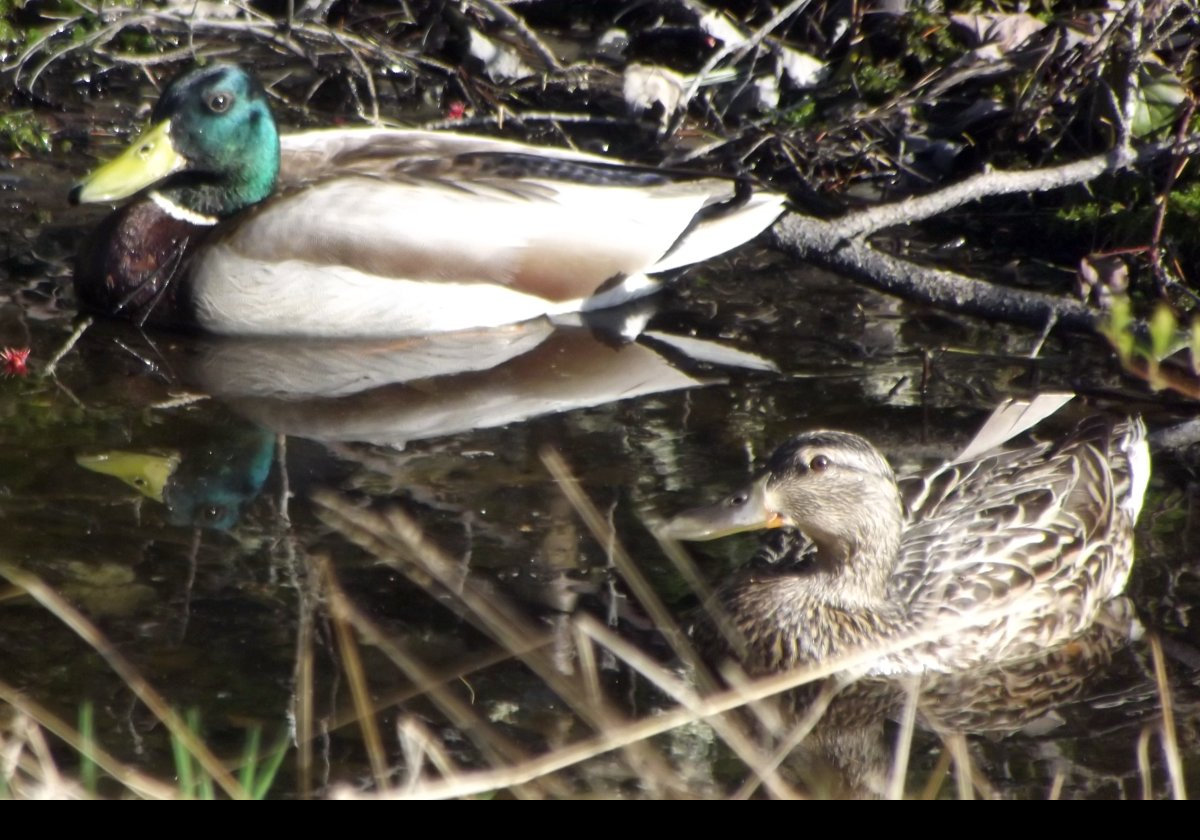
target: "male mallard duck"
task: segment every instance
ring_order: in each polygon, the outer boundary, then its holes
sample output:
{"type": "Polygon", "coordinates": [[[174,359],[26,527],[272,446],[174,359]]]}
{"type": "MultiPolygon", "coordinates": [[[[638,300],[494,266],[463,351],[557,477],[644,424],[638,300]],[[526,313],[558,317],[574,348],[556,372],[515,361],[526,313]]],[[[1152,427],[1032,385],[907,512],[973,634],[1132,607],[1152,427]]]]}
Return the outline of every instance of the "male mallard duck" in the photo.
{"type": "Polygon", "coordinates": [[[75,283],[82,301],[100,311],[164,326],[191,327],[222,334],[328,337],[384,337],[503,325],[542,316],[608,307],[652,291],[658,284],[647,276],[709,258],[754,237],[782,213],[783,196],[740,189],[730,179],[678,176],[604,158],[485,138],[432,132],[364,129],[317,131],[279,136],[262,87],[240,66],[218,65],[186,72],[166,89],[152,113],[152,127],[118,158],[98,169],[71,190],[72,202],[104,202],[139,196],[109,216],[80,260],[75,283]]]}
{"type": "Polygon", "coordinates": [[[890,674],[946,671],[1029,657],[1079,635],[1123,589],[1133,561],[1133,527],[1140,510],[1151,467],[1141,420],[1113,424],[1095,417],[1080,424],[1064,441],[975,453],[898,484],[889,463],[864,438],[844,432],[818,431],[796,436],[773,453],[762,476],[745,489],[712,506],[688,511],[664,524],[663,535],[684,539],[707,539],[756,528],[791,527],[812,541],[812,552],[778,551],[778,568],[737,575],[718,592],[718,605],[741,635],[741,655],[749,672],[765,673],[826,659],[914,633],[935,632],[938,621],[965,622],[970,626],[877,660],[867,673],[890,674]]]}

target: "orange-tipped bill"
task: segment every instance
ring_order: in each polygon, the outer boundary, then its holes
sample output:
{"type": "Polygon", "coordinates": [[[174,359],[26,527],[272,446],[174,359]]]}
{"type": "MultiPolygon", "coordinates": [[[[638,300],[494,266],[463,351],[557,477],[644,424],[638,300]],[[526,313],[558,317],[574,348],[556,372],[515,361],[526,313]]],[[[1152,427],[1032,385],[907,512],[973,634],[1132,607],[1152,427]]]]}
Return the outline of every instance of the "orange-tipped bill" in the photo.
{"type": "Polygon", "coordinates": [[[659,537],[668,539],[698,541],[710,540],[745,531],[782,527],[787,524],[784,516],[774,509],[769,501],[765,477],[715,504],[691,509],[683,512],[663,523],[656,530],[659,537]]]}

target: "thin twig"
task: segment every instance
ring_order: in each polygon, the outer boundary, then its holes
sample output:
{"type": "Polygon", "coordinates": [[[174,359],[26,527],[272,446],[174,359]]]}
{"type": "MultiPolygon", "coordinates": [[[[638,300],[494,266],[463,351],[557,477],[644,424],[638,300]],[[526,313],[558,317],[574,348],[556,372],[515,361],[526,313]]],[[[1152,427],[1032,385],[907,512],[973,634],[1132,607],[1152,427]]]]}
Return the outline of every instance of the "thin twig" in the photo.
{"type": "Polygon", "coordinates": [[[668,129],[668,133],[674,133],[681,122],[687,107],[715,68],[728,57],[733,55],[735,63],[762,42],[773,30],[790,17],[803,9],[812,0],[794,0],[781,9],[767,22],[741,41],[726,44],[712,55],[692,78],[682,94],[677,107],[677,115],[668,129]]]}
{"type": "Polygon", "coordinates": [[[41,373],[42,378],[51,377],[55,374],[57,367],[63,358],[68,354],[92,323],[92,317],[84,317],[77,325],[65,342],[55,353],[43,369],[41,373]]]}

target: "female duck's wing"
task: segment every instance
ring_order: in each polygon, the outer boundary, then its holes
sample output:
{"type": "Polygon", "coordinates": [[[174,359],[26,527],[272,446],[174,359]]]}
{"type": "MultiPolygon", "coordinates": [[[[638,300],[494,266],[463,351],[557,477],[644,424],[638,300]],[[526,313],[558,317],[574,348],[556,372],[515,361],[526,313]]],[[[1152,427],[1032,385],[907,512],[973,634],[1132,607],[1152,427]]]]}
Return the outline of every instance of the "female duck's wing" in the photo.
{"type": "Polygon", "coordinates": [[[980,656],[997,659],[1020,656],[1077,634],[1091,623],[1100,604],[1122,592],[1132,563],[1132,527],[1139,510],[1149,465],[1141,422],[1131,421],[1114,426],[1100,417],[1083,422],[1065,441],[993,453],[969,462],[949,465],[905,486],[911,523],[903,539],[895,581],[897,596],[909,600],[911,616],[920,624],[944,616],[1011,610],[1014,615],[995,618],[980,635],[980,656]]]}

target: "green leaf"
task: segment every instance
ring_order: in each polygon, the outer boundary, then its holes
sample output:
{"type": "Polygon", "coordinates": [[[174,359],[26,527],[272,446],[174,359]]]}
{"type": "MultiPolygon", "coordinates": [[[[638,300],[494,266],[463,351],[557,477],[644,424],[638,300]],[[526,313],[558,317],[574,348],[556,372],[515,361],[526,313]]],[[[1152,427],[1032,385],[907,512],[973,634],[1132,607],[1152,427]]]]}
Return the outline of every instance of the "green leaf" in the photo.
{"type": "Polygon", "coordinates": [[[1175,340],[1178,322],[1171,308],[1166,303],[1160,303],[1156,308],[1149,321],[1149,333],[1151,345],[1151,353],[1154,360],[1160,361],[1170,354],[1175,340]]]}
{"type": "Polygon", "coordinates": [[[1133,135],[1140,138],[1170,126],[1180,112],[1188,94],[1177,77],[1160,64],[1148,63],[1139,68],[1135,98],[1135,111],[1131,128],[1133,135]]]}
{"type": "Polygon", "coordinates": [[[1102,325],[1100,330],[1113,346],[1122,362],[1127,363],[1132,357],[1135,339],[1131,327],[1133,321],[1131,304],[1127,296],[1122,295],[1115,298],[1109,311],[1107,321],[1102,325]]]}
{"type": "Polygon", "coordinates": [[[252,791],[255,786],[255,778],[259,757],[258,753],[261,739],[261,729],[256,726],[250,730],[243,753],[242,764],[239,782],[245,791],[252,791]]]}
{"type": "Polygon", "coordinates": [[[257,784],[250,792],[253,799],[260,800],[264,798],[272,785],[285,756],[290,751],[291,741],[286,731],[281,737],[275,748],[267,757],[258,775],[257,784]]]}
{"type": "Polygon", "coordinates": [[[80,775],[81,783],[88,794],[94,797],[97,791],[98,779],[98,768],[94,759],[95,739],[94,708],[90,701],[85,701],[81,706],[79,712],[78,728],[82,742],[82,749],[80,755],[80,775]]]}
{"type": "Polygon", "coordinates": [[[1189,343],[1190,359],[1193,373],[1200,374],[1200,316],[1192,320],[1190,327],[1189,343]]]}

